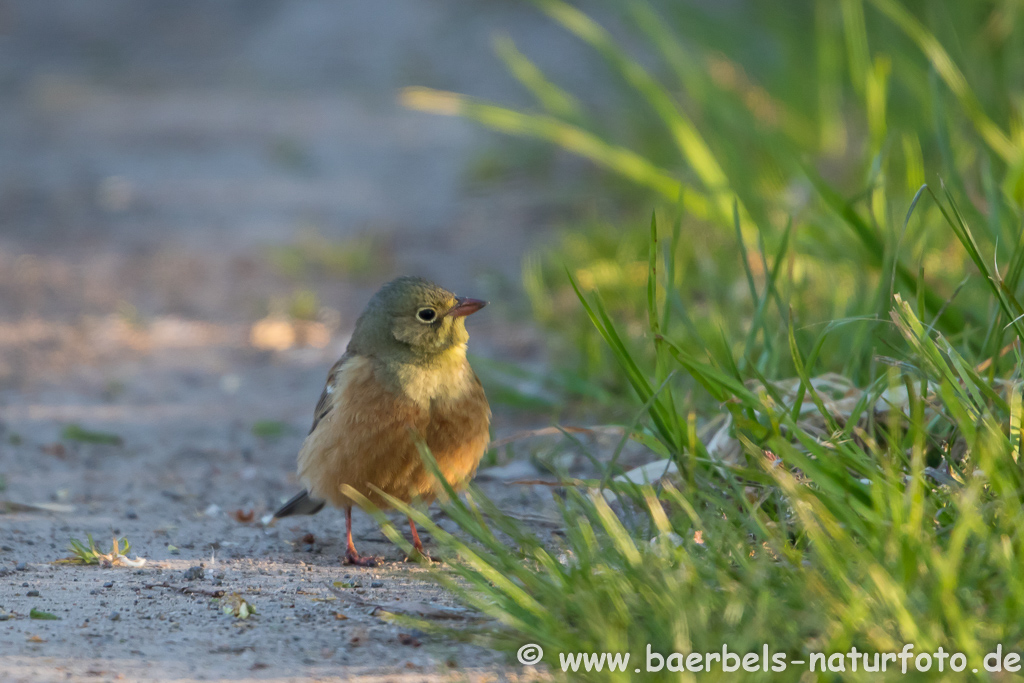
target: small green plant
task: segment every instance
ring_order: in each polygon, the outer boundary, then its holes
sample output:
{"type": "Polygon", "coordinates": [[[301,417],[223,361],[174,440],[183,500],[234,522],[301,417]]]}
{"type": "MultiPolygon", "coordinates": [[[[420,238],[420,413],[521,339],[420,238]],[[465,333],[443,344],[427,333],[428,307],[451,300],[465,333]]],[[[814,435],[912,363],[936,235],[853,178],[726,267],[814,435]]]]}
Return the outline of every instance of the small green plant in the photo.
{"type": "Polygon", "coordinates": [[[274,440],[283,436],[288,431],[288,425],[282,422],[273,420],[259,420],[252,424],[251,433],[258,438],[269,440],[274,440]]]}
{"type": "Polygon", "coordinates": [[[34,608],[31,608],[29,615],[30,619],[47,620],[60,620],[60,617],[48,612],[34,608]]]}
{"type": "Polygon", "coordinates": [[[73,554],[56,562],[60,564],[73,564],[111,566],[123,565],[133,567],[142,567],[147,561],[143,558],[128,559],[127,554],[131,548],[131,544],[126,537],[112,539],[112,549],[106,553],[101,552],[96,546],[91,534],[87,534],[87,544],[73,538],[69,541],[69,549],[73,554]]]}
{"type": "Polygon", "coordinates": [[[111,433],[98,431],[88,430],[77,424],[69,424],[62,429],[61,434],[61,439],[83,443],[111,445],[119,446],[123,445],[123,439],[118,435],[111,433]]]}
{"type": "Polygon", "coordinates": [[[254,606],[237,593],[233,593],[221,599],[222,612],[227,615],[243,620],[245,620],[257,613],[254,606]]]}

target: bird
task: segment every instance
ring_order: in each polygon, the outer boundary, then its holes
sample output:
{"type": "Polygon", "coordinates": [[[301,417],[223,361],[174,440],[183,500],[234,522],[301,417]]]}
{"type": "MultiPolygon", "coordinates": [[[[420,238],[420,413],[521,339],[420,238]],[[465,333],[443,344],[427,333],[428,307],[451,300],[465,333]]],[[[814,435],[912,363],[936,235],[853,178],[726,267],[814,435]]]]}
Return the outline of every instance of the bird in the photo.
{"type": "MultiPolygon", "coordinates": [[[[458,489],[473,477],[488,444],[491,412],[482,384],[467,360],[466,317],[486,306],[487,301],[457,295],[423,278],[406,276],[388,282],[372,297],[357,321],[344,355],[332,366],[315,409],[312,426],[297,456],[298,478],[305,488],[278,509],[272,518],[317,514],[327,503],[346,512],[346,564],[375,567],[379,558],[359,555],[352,540],[352,508],[356,502],[342,492],[348,485],[380,510],[390,507],[380,491],[407,503],[417,499],[429,504],[435,496],[435,478],[423,463],[416,441],[421,438],[430,449],[445,480],[458,489]]],[[[413,546],[421,557],[427,558],[413,519],[409,518],[413,546]]]]}

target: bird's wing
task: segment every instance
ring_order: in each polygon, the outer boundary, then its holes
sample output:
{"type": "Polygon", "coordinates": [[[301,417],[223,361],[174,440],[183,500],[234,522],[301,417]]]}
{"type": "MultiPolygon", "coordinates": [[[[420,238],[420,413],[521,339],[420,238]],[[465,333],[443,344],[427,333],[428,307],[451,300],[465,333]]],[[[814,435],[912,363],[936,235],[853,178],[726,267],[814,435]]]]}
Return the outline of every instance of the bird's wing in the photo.
{"type": "Polygon", "coordinates": [[[329,502],[336,507],[352,506],[352,502],[342,492],[346,485],[351,486],[379,506],[386,504],[374,492],[374,486],[405,497],[408,487],[401,480],[409,468],[421,463],[417,449],[409,435],[409,429],[424,434],[430,420],[430,410],[380,381],[375,360],[368,356],[353,354],[342,359],[333,371],[322,400],[324,407],[317,412],[315,428],[307,437],[298,455],[298,476],[312,498],[329,502]]]}
{"type": "Polygon", "coordinates": [[[331,398],[333,393],[339,389],[339,380],[345,366],[353,358],[353,354],[346,352],[332,367],[328,374],[325,385],[314,411],[314,417],[309,433],[312,433],[323,418],[331,411],[334,406],[334,402],[331,398]]]}

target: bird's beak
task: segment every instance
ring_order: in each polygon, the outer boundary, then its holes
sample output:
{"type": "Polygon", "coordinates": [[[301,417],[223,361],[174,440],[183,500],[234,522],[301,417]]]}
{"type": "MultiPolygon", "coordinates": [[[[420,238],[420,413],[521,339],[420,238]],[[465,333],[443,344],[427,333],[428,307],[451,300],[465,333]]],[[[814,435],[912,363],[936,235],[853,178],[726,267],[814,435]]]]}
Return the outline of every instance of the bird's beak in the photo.
{"type": "Polygon", "coordinates": [[[470,298],[461,297],[456,299],[456,303],[454,307],[447,312],[447,317],[462,317],[470,315],[480,310],[488,304],[486,301],[470,298]]]}

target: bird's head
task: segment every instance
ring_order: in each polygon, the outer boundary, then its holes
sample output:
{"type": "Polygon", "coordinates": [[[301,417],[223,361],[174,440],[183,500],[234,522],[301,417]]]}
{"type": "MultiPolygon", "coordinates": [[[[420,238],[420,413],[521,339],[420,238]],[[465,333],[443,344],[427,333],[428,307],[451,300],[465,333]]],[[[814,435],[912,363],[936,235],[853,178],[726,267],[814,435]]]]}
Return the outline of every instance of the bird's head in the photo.
{"type": "Polygon", "coordinates": [[[419,277],[401,277],[386,284],[373,296],[357,322],[349,349],[363,355],[375,355],[385,360],[428,362],[441,356],[450,349],[464,346],[469,338],[465,325],[465,317],[483,308],[488,303],[477,299],[460,297],[441,287],[419,277]]]}

